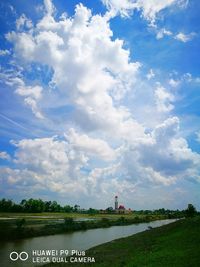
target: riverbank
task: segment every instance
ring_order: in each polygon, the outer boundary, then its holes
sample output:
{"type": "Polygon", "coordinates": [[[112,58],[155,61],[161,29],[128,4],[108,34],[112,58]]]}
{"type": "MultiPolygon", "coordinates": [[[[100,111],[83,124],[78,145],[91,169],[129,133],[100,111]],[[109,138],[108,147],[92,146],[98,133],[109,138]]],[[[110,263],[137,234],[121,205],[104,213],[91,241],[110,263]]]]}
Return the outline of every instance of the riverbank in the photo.
{"type": "Polygon", "coordinates": [[[0,220],[0,241],[6,241],[25,238],[52,235],[71,232],[90,229],[103,228],[113,226],[127,225],[153,221],[158,220],[168,219],[168,217],[163,215],[151,215],[139,216],[131,214],[129,215],[118,215],[104,214],[104,218],[102,215],[88,216],[81,217],[80,215],[74,214],[51,214],[50,218],[48,214],[33,215],[35,214],[15,214],[14,216],[18,215],[19,216],[14,218],[12,214],[6,214],[0,218],[8,218],[6,219],[0,220]],[[74,217],[71,216],[74,215],[74,217]]]}
{"type": "MultiPolygon", "coordinates": [[[[123,238],[89,249],[86,253],[87,257],[95,257],[95,263],[84,263],[84,266],[107,267],[113,266],[118,267],[174,267],[196,267],[200,266],[200,216],[189,219],[180,220],[170,224],[143,232],[129,237],[123,238]]],[[[76,267],[83,266],[83,263],[78,264],[78,263],[50,264],[44,266],[49,267],[76,267]]]]}

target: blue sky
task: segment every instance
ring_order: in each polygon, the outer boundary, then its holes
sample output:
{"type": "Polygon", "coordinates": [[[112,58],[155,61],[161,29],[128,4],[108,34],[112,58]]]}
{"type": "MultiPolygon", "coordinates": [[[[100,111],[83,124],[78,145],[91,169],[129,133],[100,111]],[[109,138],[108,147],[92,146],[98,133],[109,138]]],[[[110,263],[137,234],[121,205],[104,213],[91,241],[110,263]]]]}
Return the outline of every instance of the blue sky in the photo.
{"type": "Polygon", "coordinates": [[[28,197],[56,200],[64,204],[78,204],[82,207],[105,208],[113,204],[113,198],[117,193],[123,205],[135,209],[174,208],[184,209],[191,202],[200,210],[200,111],[199,106],[200,92],[200,60],[199,56],[200,38],[199,19],[200,3],[196,0],[171,0],[157,1],[129,0],[65,1],[38,0],[24,1],[1,1],[0,8],[0,84],[0,196],[18,201],[28,197]]]}

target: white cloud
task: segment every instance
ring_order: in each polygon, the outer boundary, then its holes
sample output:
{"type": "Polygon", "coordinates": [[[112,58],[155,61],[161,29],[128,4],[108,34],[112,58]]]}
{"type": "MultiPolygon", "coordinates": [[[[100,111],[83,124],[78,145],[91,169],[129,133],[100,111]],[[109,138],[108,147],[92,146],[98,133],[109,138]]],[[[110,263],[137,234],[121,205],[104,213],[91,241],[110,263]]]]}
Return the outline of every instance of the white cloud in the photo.
{"type": "Polygon", "coordinates": [[[197,132],[196,135],[197,138],[196,139],[200,144],[200,132],[197,132]]]}
{"type": "Polygon", "coordinates": [[[0,159],[6,160],[10,160],[10,155],[6,152],[4,151],[0,151],[0,159]]]}
{"type": "Polygon", "coordinates": [[[163,112],[167,112],[171,111],[174,107],[172,104],[172,103],[175,99],[174,96],[163,87],[159,85],[158,85],[155,91],[155,99],[158,111],[163,112]]]}
{"type": "Polygon", "coordinates": [[[148,74],[146,76],[148,80],[149,80],[155,77],[155,74],[152,69],[150,69],[148,74]]]}
{"type": "MultiPolygon", "coordinates": [[[[8,186],[13,188],[15,187],[22,188],[25,186],[25,191],[37,192],[38,189],[58,193],[62,195],[67,193],[68,195],[76,193],[85,194],[95,193],[101,189],[93,185],[93,190],[91,187],[92,179],[81,169],[88,167],[89,160],[99,156],[102,161],[109,161],[114,159],[114,152],[105,141],[99,139],[95,139],[85,135],[79,134],[72,128],[66,136],[66,140],[60,140],[56,137],[31,139],[24,139],[17,142],[12,141],[12,143],[16,148],[15,154],[13,160],[15,164],[15,169],[5,168],[0,169],[1,177],[8,186]]],[[[105,183],[110,183],[107,181],[100,181],[101,186],[105,186],[105,183]]],[[[2,158],[8,155],[2,151],[2,158]]]]}
{"type": "Polygon", "coordinates": [[[170,86],[174,87],[175,88],[182,84],[187,83],[198,83],[200,82],[200,78],[199,77],[195,77],[190,73],[185,73],[181,75],[178,75],[178,73],[174,73],[173,75],[173,72],[170,76],[173,78],[170,78],[168,82],[170,86]]]}
{"type": "Polygon", "coordinates": [[[26,86],[23,81],[21,81],[21,85],[17,87],[17,88],[15,91],[17,94],[24,97],[24,102],[28,107],[29,105],[33,113],[37,118],[41,119],[45,118],[44,117],[40,111],[38,107],[38,101],[41,100],[42,96],[42,92],[43,88],[42,87],[37,85],[35,86],[26,86]]]}
{"type": "Polygon", "coordinates": [[[171,86],[175,88],[179,85],[181,81],[179,80],[174,80],[172,77],[169,81],[169,83],[171,86]]]}
{"type": "Polygon", "coordinates": [[[188,34],[185,34],[181,32],[177,34],[177,36],[176,34],[174,38],[180,41],[185,43],[191,41],[196,35],[197,34],[193,32],[188,34]]]}
{"type": "Polygon", "coordinates": [[[17,164],[21,164],[26,167],[33,171],[38,171],[42,173],[48,174],[54,173],[56,178],[56,173],[64,173],[68,168],[68,164],[69,160],[67,154],[68,149],[67,148],[67,143],[63,141],[59,141],[52,137],[53,138],[31,139],[24,139],[18,142],[13,143],[17,148],[15,155],[15,161],[17,164]]]}
{"type": "MultiPolygon", "coordinates": [[[[18,142],[13,143],[17,148],[15,155],[15,165],[23,167],[18,171],[19,175],[22,179],[21,184],[30,178],[37,185],[45,188],[50,191],[57,192],[66,192],[70,193],[71,189],[78,191],[80,190],[80,186],[82,182],[81,178],[82,176],[80,172],[81,168],[87,164],[87,157],[81,152],[76,151],[72,149],[70,145],[65,141],[58,141],[55,136],[51,138],[29,139],[25,139],[18,142]],[[25,170],[30,174],[26,178],[23,174],[25,170]]],[[[16,169],[13,170],[15,173],[16,169]]],[[[81,191],[85,189],[83,188],[81,191]]]]}
{"type": "Polygon", "coordinates": [[[115,14],[119,12],[122,16],[129,16],[129,15],[132,11],[138,7],[137,3],[135,1],[125,0],[124,1],[120,0],[102,0],[103,4],[110,10],[115,14]]]}
{"type": "Polygon", "coordinates": [[[7,85],[14,89],[16,94],[21,96],[25,99],[24,100],[25,105],[29,106],[31,109],[34,115],[38,118],[43,119],[44,117],[39,107],[39,103],[42,99],[43,93],[43,89],[41,86],[37,85],[26,85],[24,81],[23,80],[21,73],[18,73],[12,70],[11,72],[1,74],[1,78],[5,83],[7,85]]]}
{"type": "Polygon", "coordinates": [[[55,8],[51,0],[44,0],[44,4],[46,11],[48,15],[52,15],[55,11],[55,8]]]}
{"type": "MultiPolygon", "coordinates": [[[[29,82],[20,76],[9,76],[6,83],[14,88],[17,95],[21,96],[37,117],[43,117],[43,110],[45,106],[45,117],[43,121],[54,124],[55,131],[60,132],[58,120],[66,133],[64,137],[52,137],[33,139],[23,139],[14,143],[16,148],[14,159],[15,167],[1,169],[2,177],[8,184],[26,190],[44,190],[64,195],[80,196],[80,195],[97,197],[98,193],[108,197],[115,191],[125,195],[136,192],[137,186],[168,186],[189,175],[197,178],[199,156],[188,147],[187,141],[179,136],[179,119],[170,115],[174,107],[175,96],[158,82],[155,89],[148,80],[143,81],[139,76],[140,63],[131,61],[129,50],[124,48],[123,40],[115,39],[109,23],[109,14],[92,16],[92,12],[81,4],[77,5],[74,16],[70,17],[62,16],[57,19],[54,17],[55,9],[51,1],[45,1],[45,10],[43,18],[39,21],[28,31],[22,27],[20,32],[14,31],[7,34],[7,39],[14,45],[14,57],[21,63],[31,69],[34,64],[40,67],[47,66],[53,73],[49,84],[54,84],[54,88],[44,90],[38,80],[29,82]],[[62,113],[59,108],[67,112],[62,113]],[[139,109],[141,116],[137,116],[139,109]]],[[[140,9],[143,15],[149,22],[154,23],[159,11],[174,4],[180,4],[180,1],[121,1],[103,1],[109,8],[118,12],[127,17],[131,10],[140,9]]],[[[154,72],[151,68],[146,77],[149,81],[155,76],[154,72]]],[[[162,29],[159,39],[166,35],[172,35],[169,31],[162,29]]],[[[177,86],[178,79],[171,79],[168,83],[173,87],[177,86]]]]}
{"type": "Polygon", "coordinates": [[[170,31],[168,30],[167,30],[164,28],[161,29],[157,32],[156,37],[158,39],[162,39],[166,34],[166,36],[170,36],[174,34],[170,31]]]}
{"type": "Polygon", "coordinates": [[[169,7],[174,4],[178,4],[180,2],[176,0],[166,0],[162,1],[158,0],[151,0],[147,1],[143,0],[138,0],[139,7],[142,8],[143,16],[148,20],[152,22],[150,23],[154,23],[157,15],[160,11],[164,9],[169,7]]]}
{"type": "Polygon", "coordinates": [[[16,93],[22,96],[28,97],[29,96],[36,100],[40,99],[42,95],[41,92],[42,94],[42,88],[39,86],[32,86],[34,87],[29,86],[25,87],[21,86],[22,87],[18,87],[16,90],[16,93]]]}
{"type": "Polygon", "coordinates": [[[16,26],[17,30],[21,30],[28,29],[32,28],[33,25],[31,20],[27,18],[25,14],[22,14],[16,21],[16,26]]]}
{"type": "MultiPolygon", "coordinates": [[[[153,131],[151,135],[152,139],[151,142],[140,143],[132,147],[132,153],[138,153],[138,159],[141,170],[146,170],[148,174],[150,172],[152,181],[158,182],[160,176],[160,183],[166,184],[174,183],[177,179],[181,179],[188,176],[189,171],[194,170],[198,171],[198,165],[200,160],[200,156],[189,148],[186,140],[178,136],[179,132],[179,120],[177,117],[173,117],[166,120],[161,124],[156,127],[153,131]],[[154,177],[153,172],[155,175],[154,177]]],[[[138,165],[136,163],[133,168],[138,165]]]]}
{"type": "Polygon", "coordinates": [[[102,0],[103,4],[110,10],[114,13],[114,14],[119,13],[123,16],[128,16],[136,10],[141,10],[142,12],[143,17],[151,23],[151,25],[154,25],[155,23],[156,18],[159,12],[173,5],[175,5],[179,7],[183,7],[183,4],[187,5],[187,1],[173,0],[162,0],[164,1],[156,0],[147,0],[149,1],[143,0],[102,0]]]}
{"type": "MultiPolygon", "coordinates": [[[[124,133],[124,137],[129,132],[134,131],[137,136],[143,131],[142,127],[132,118],[128,110],[122,106],[118,106],[114,105],[113,98],[121,99],[133,85],[136,79],[136,75],[140,64],[137,62],[130,62],[129,51],[124,49],[122,40],[112,40],[112,32],[108,23],[107,18],[99,15],[93,16],[90,10],[80,4],[76,8],[74,18],[63,19],[56,21],[51,15],[52,8],[48,7],[48,13],[37,24],[35,29],[28,33],[23,32],[21,33],[12,32],[7,35],[7,39],[14,43],[15,54],[27,62],[36,62],[42,64],[46,64],[53,69],[54,73],[52,79],[63,99],[75,106],[74,118],[83,128],[93,130],[105,128],[104,129],[113,133],[124,133]],[[135,129],[139,130],[137,134],[135,129]]],[[[32,101],[26,102],[34,107],[32,101]]]]}
{"type": "Polygon", "coordinates": [[[165,29],[165,28],[161,28],[163,29],[156,30],[156,37],[158,40],[161,39],[166,35],[166,36],[170,36],[175,39],[177,40],[185,43],[191,41],[197,34],[193,32],[188,34],[185,34],[181,32],[177,34],[175,34],[171,31],[165,29]]]}
{"type": "Polygon", "coordinates": [[[3,56],[10,55],[10,51],[6,49],[4,50],[0,50],[0,56],[3,56]]]}
{"type": "Polygon", "coordinates": [[[95,157],[98,156],[102,159],[107,161],[114,160],[115,158],[115,153],[113,149],[104,141],[102,139],[92,138],[85,134],[78,134],[75,130],[71,128],[66,136],[66,138],[74,148],[75,149],[76,149],[83,152],[87,155],[91,155],[95,157]]]}
{"type": "Polygon", "coordinates": [[[59,140],[57,137],[32,139],[24,139],[18,142],[11,141],[16,147],[15,157],[14,161],[17,166],[21,166],[34,173],[35,178],[37,175],[39,183],[44,183],[43,179],[48,179],[48,182],[58,182],[63,185],[80,181],[81,183],[82,179],[86,179],[81,172],[81,168],[87,166],[90,159],[96,158],[96,157],[104,161],[110,161],[115,159],[115,152],[106,142],[100,139],[90,137],[84,134],[80,134],[73,129],[70,129],[67,135],[65,135],[65,140],[59,140]]]}

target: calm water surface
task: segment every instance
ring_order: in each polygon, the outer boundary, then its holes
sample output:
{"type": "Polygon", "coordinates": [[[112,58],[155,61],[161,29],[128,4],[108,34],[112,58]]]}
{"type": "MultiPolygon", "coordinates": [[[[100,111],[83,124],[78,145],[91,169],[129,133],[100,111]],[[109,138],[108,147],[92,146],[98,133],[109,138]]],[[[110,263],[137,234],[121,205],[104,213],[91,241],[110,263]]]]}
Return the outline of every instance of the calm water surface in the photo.
{"type": "Polygon", "coordinates": [[[149,226],[154,227],[158,227],[169,223],[175,221],[171,219],[169,220],[160,220],[148,223],[143,223],[131,225],[123,226],[114,226],[107,228],[94,229],[63,234],[54,235],[41,237],[29,238],[15,241],[0,243],[0,267],[28,267],[37,266],[38,264],[32,262],[32,250],[71,250],[73,249],[81,251],[82,250],[86,250],[97,245],[117,239],[123,237],[129,236],[148,229],[149,226]],[[12,251],[20,252],[24,251],[29,254],[29,259],[23,262],[19,260],[15,261],[10,260],[9,256],[12,251]]]}

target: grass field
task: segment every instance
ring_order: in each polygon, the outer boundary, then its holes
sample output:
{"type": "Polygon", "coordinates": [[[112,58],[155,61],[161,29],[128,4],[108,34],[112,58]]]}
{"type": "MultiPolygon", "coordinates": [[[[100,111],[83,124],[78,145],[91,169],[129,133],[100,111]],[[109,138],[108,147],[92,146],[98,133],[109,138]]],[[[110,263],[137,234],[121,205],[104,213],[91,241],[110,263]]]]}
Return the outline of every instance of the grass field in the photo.
{"type": "Polygon", "coordinates": [[[94,263],[85,263],[77,264],[79,263],[67,264],[49,264],[48,267],[70,267],[72,266],[77,267],[81,266],[110,267],[112,266],[117,267],[200,267],[200,217],[194,217],[196,218],[182,220],[157,228],[134,235],[130,237],[120,239],[98,246],[87,251],[86,255],[89,257],[94,257],[96,262],[94,263]]]}
{"type": "MultiPolygon", "coordinates": [[[[71,213],[53,212],[33,213],[14,213],[4,212],[0,212],[0,219],[3,220],[3,218],[8,219],[24,218],[27,219],[42,219],[46,220],[51,219],[59,219],[69,217],[76,219],[83,218],[90,218],[99,219],[104,218],[113,219],[117,219],[123,216],[127,218],[135,218],[136,216],[140,217],[144,217],[146,215],[139,215],[134,213],[126,214],[92,214],[92,215],[84,213],[71,213]]],[[[157,215],[153,215],[154,217],[157,215]]]]}

